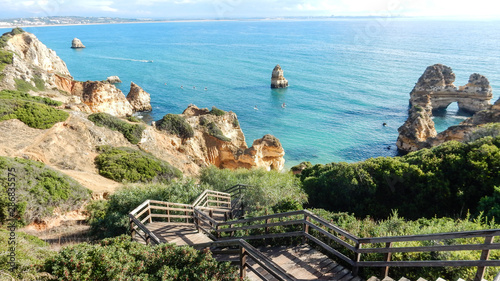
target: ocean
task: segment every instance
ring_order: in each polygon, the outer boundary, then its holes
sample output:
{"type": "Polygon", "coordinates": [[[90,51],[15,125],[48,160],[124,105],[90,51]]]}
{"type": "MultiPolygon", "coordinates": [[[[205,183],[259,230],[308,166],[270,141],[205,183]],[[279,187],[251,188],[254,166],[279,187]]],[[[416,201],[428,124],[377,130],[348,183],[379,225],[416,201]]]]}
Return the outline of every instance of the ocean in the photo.
{"type": "MultiPolygon", "coordinates": [[[[320,163],[361,161],[371,157],[398,155],[395,144],[398,134],[397,130],[407,118],[409,93],[428,65],[440,63],[450,66],[457,76],[455,85],[465,85],[471,73],[480,73],[488,78],[493,88],[495,101],[499,98],[500,80],[500,22],[427,20],[386,18],[357,19],[171,22],[161,23],[39,27],[24,28],[36,36],[63,59],[76,80],[103,80],[117,74],[123,82],[117,85],[124,93],[128,93],[131,80],[151,94],[153,110],[145,119],[157,120],[168,113],[180,114],[190,104],[210,108],[214,106],[237,114],[248,145],[266,134],[271,134],[279,138],[286,152],[286,166],[290,167],[304,161],[320,163]],[[277,64],[281,65],[290,86],[285,89],[270,89],[271,72],[277,64]],[[76,50],[70,48],[73,37],[80,38],[87,48],[76,50]]],[[[467,118],[458,112],[456,104],[452,104],[444,114],[434,118],[439,132],[467,118]]]]}

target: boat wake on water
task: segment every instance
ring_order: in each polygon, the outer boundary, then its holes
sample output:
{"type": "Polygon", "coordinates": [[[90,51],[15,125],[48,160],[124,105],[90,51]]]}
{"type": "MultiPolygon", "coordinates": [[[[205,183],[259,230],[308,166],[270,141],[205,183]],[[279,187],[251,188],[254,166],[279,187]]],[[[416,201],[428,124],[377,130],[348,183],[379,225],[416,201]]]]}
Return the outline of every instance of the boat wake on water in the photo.
{"type": "Polygon", "coordinates": [[[142,62],[147,63],[151,63],[154,61],[152,60],[147,60],[133,59],[127,58],[111,57],[107,57],[99,56],[99,58],[115,60],[127,61],[142,62]]]}

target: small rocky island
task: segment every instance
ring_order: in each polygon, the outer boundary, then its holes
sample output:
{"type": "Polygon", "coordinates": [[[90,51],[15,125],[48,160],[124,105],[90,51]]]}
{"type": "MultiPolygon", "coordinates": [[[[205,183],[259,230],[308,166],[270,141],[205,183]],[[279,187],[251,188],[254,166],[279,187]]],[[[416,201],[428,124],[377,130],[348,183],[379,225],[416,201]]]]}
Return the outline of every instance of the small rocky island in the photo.
{"type": "Polygon", "coordinates": [[[288,87],[288,82],[283,75],[283,71],[279,64],[277,64],[272,73],[271,84],[271,88],[284,88],[288,87]]]}
{"type": "Polygon", "coordinates": [[[77,49],[84,48],[85,48],[85,47],[81,41],[80,39],[76,38],[74,38],[72,42],[72,44],[71,48],[77,49]]]}

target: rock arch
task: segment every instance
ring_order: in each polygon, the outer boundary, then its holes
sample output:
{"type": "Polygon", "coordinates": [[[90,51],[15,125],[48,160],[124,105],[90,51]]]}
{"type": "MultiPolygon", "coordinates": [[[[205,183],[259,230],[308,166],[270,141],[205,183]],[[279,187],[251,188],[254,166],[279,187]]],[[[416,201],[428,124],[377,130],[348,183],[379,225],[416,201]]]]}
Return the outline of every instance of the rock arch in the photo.
{"type": "Polygon", "coordinates": [[[410,103],[409,116],[405,124],[398,129],[399,135],[396,145],[401,152],[409,152],[432,146],[435,140],[438,136],[432,118],[431,119],[433,110],[445,109],[452,103],[457,102],[459,109],[471,113],[475,113],[491,108],[492,90],[488,80],[485,76],[475,73],[471,75],[467,84],[463,86],[457,87],[453,84],[455,81],[455,75],[450,67],[440,64],[436,64],[428,67],[418,81],[410,94],[410,103]]]}

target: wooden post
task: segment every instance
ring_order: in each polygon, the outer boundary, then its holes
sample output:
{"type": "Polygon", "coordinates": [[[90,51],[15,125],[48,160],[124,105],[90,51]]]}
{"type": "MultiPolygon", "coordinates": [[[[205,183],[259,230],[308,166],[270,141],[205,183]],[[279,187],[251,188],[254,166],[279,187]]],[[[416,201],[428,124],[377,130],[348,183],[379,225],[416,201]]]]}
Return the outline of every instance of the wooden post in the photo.
{"type": "Polygon", "coordinates": [[[151,210],[149,201],[147,206],[148,206],[149,223],[152,223],[151,210]]]}
{"type": "Polygon", "coordinates": [[[355,249],[356,249],[355,258],[354,260],[355,264],[352,271],[353,276],[358,276],[359,272],[359,266],[357,264],[360,262],[361,258],[361,253],[358,252],[358,250],[363,246],[358,242],[356,242],[355,249]]]}
{"type": "Polygon", "coordinates": [[[188,211],[183,212],[185,213],[186,219],[186,223],[189,223],[189,218],[187,217],[188,215],[188,211]]]}
{"type": "Polygon", "coordinates": [[[194,223],[197,231],[200,232],[199,221],[199,219],[194,209],[193,211],[194,223]]]}
{"type": "Polygon", "coordinates": [[[170,212],[169,207],[170,209],[170,206],[167,202],[167,208],[166,212],[167,216],[167,222],[169,223],[171,222],[170,217],[170,212]]]}
{"type": "MultiPolygon", "coordinates": [[[[309,225],[306,223],[304,223],[303,227],[303,231],[307,234],[309,233],[309,225]]],[[[306,214],[304,214],[304,218],[305,222],[308,222],[310,221],[310,217],[306,214]]],[[[306,236],[304,235],[302,239],[302,243],[304,244],[308,241],[306,241],[306,236]]]]}
{"type": "Polygon", "coordinates": [[[243,248],[240,244],[240,278],[242,281],[245,277],[246,279],[246,253],[245,248],[243,248]]]}
{"type": "Polygon", "coordinates": [[[135,233],[136,235],[134,227],[134,222],[132,218],[129,218],[130,227],[131,233],[131,238],[134,239],[135,237],[135,233]]]}
{"type": "Polygon", "coordinates": [[[149,245],[150,243],[151,238],[149,234],[147,233],[145,233],[146,239],[146,245],[149,245]]]}
{"type": "MultiPolygon", "coordinates": [[[[382,275],[383,273],[384,278],[388,276],[389,272],[389,265],[387,265],[383,270],[382,275]]],[[[389,252],[385,254],[385,260],[386,262],[390,262],[391,260],[392,254],[393,253],[389,252]]],[[[392,242],[387,242],[386,244],[386,248],[391,248],[392,246],[392,242]]]]}
{"type": "MultiPolygon", "coordinates": [[[[213,213],[213,209],[209,209],[209,217],[213,219],[213,215],[214,217],[213,213]]],[[[213,224],[211,220],[210,223],[211,228],[213,228],[213,224]]]]}
{"type": "MultiPolygon", "coordinates": [[[[486,270],[486,266],[478,266],[477,272],[475,277],[474,280],[475,281],[481,281],[483,278],[486,270]]],[[[480,259],[482,261],[487,261],[489,258],[490,253],[490,249],[485,249],[487,250],[483,250],[480,259]]],[[[485,237],[485,241],[484,244],[487,245],[491,244],[492,243],[494,238],[493,236],[488,236],[490,237],[485,237]]]]}

